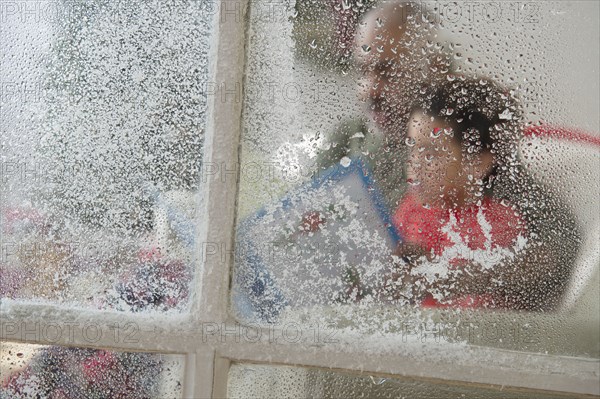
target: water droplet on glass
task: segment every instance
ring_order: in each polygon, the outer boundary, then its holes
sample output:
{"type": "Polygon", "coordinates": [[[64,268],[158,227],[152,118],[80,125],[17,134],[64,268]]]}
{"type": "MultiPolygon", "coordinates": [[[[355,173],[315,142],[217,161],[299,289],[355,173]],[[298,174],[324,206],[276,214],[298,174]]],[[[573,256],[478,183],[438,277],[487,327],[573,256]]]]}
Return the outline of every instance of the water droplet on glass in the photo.
{"type": "Polygon", "coordinates": [[[410,147],[413,147],[416,143],[415,139],[411,137],[407,137],[405,140],[405,144],[410,147]]]}
{"type": "Polygon", "coordinates": [[[347,168],[351,163],[351,159],[349,157],[345,156],[346,157],[341,158],[340,163],[343,167],[347,168]]]}
{"type": "Polygon", "coordinates": [[[507,107],[502,113],[498,115],[500,120],[511,120],[513,115],[512,112],[511,113],[507,107]]]}
{"type": "Polygon", "coordinates": [[[387,381],[387,379],[386,378],[382,378],[370,376],[372,383],[376,385],[380,385],[387,381]]]}
{"type": "Polygon", "coordinates": [[[365,45],[360,46],[365,53],[369,53],[371,51],[371,47],[370,46],[365,44],[365,45]]]}
{"type": "Polygon", "coordinates": [[[430,134],[431,137],[434,138],[439,138],[443,130],[444,129],[438,128],[433,128],[430,134]]]}

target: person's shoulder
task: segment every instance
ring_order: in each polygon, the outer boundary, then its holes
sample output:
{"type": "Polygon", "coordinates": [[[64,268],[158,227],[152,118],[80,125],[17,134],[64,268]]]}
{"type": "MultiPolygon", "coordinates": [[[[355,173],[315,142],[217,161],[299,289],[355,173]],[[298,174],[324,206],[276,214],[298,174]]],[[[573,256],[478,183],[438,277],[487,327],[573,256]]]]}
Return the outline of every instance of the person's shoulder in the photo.
{"type": "Polygon", "coordinates": [[[546,185],[537,180],[522,167],[516,167],[505,176],[497,181],[494,191],[495,203],[510,204],[509,208],[514,210],[522,220],[530,234],[534,235],[546,241],[561,237],[565,239],[571,238],[575,240],[579,237],[574,215],[560,196],[557,188],[546,185]]]}

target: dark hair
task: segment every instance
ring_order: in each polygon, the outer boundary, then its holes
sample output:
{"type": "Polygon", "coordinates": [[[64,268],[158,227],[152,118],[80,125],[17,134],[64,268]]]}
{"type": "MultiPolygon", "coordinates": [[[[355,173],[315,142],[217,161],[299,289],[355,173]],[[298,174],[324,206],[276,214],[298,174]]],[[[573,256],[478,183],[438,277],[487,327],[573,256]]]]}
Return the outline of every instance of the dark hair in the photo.
{"type": "Polygon", "coordinates": [[[426,114],[443,120],[454,129],[454,138],[471,152],[490,151],[500,157],[514,153],[516,143],[519,135],[522,112],[520,104],[513,91],[504,88],[489,79],[470,79],[460,76],[448,81],[426,85],[422,88],[421,93],[425,93],[413,104],[412,111],[421,110],[426,114]]]}

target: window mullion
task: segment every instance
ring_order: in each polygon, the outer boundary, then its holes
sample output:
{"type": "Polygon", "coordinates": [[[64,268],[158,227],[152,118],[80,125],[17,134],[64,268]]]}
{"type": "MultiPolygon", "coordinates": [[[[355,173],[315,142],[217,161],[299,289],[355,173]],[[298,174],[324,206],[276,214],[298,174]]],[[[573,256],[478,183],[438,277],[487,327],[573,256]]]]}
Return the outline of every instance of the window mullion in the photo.
{"type": "MultiPolygon", "coordinates": [[[[596,395],[600,394],[597,377],[600,364],[597,359],[585,359],[518,352],[492,348],[476,347],[460,350],[454,347],[453,352],[432,348],[421,348],[419,355],[398,349],[398,353],[370,353],[368,343],[362,342],[363,351],[344,351],[336,347],[266,342],[252,344],[241,342],[229,342],[219,347],[218,357],[241,363],[263,363],[307,367],[330,368],[348,371],[456,381],[481,384],[500,385],[531,389],[596,395]]],[[[357,344],[347,344],[348,348],[357,344]]]]}
{"type": "Polygon", "coordinates": [[[244,69],[245,15],[248,0],[225,0],[220,2],[215,17],[216,32],[214,36],[210,71],[215,80],[207,85],[208,106],[207,111],[208,118],[205,145],[205,155],[202,172],[206,193],[202,215],[206,217],[205,223],[200,230],[198,251],[203,265],[196,289],[200,294],[192,305],[192,318],[212,322],[224,322],[227,317],[229,274],[231,268],[237,189],[238,151],[241,129],[242,105],[242,89],[244,69]]]}
{"type": "Polygon", "coordinates": [[[226,358],[220,357],[216,357],[215,360],[212,397],[217,398],[223,398],[227,397],[227,390],[229,369],[231,364],[230,360],[226,358]]]}
{"type": "Polygon", "coordinates": [[[183,398],[206,398],[211,397],[213,378],[214,350],[203,347],[196,353],[189,353],[186,357],[183,398]]]}
{"type": "Polygon", "coordinates": [[[233,258],[230,254],[234,244],[235,216],[238,185],[235,173],[239,166],[238,153],[241,131],[243,80],[245,63],[245,39],[247,0],[221,0],[218,5],[214,18],[215,31],[211,48],[209,74],[213,81],[207,83],[207,116],[202,173],[205,193],[201,215],[206,218],[201,221],[197,242],[200,267],[195,286],[197,295],[191,304],[191,314],[196,333],[192,345],[196,344],[196,352],[187,354],[184,397],[219,397],[226,391],[227,371],[223,372],[222,362],[215,362],[215,351],[202,343],[202,321],[220,325],[228,319],[229,279],[233,258]],[[226,173],[233,170],[233,175],[226,173]]]}
{"type": "Polygon", "coordinates": [[[128,313],[107,312],[98,310],[71,309],[58,306],[25,303],[9,300],[3,300],[0,316],[0,339],[4,341],[23,342],[47,345],[55,345],[106,348],[118,350],[131,350],[168,353],[184,353],[196,350],[199,339],[195,336],[196,332],[189,322],[187,315],[160,315],[154,319],[151,315],[136,315],[128,313]]]}

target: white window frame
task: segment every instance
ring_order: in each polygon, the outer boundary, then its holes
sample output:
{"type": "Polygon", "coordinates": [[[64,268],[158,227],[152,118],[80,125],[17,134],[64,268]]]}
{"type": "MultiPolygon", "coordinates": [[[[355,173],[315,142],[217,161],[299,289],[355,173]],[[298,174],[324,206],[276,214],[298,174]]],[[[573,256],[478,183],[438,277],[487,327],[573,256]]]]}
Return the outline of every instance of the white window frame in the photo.
{"type": "MultiPolygon", "coordinates": [[[[471,347],[468,360],[450,354],[440,362],[438,350],[420,352],[418,360],[412,353],[389,353],[374,356],[370,350],[368,341],[343,352],[333,345],[305,346],[285,341],[272,343],[264,339],[255,343],[242,340],[204,340],[206,324],[227,325],[233,330],[239,325],[228,313],[230,279],[233,266],[232,256],[225,264],[216,257],[206,257],[200,264],[192,289],[199,294],[193,296],[189,313],[178,315],[145,315],[76,309],[3,299],[0,309],[0,340],[37,344],[105,348],[121,351],[138,351],[185,355],[184,389],[183,396],[189,398],[226,397],[228,370],[232,362],[299,366],[337,369],[343,371],[414,377],[478,384],[564,392],[574,394],[599,395],[600,364],[599,360],[519,352],[483,347],[471,347]],[[114,325],[122,326],[135,322],[137,340],[114,340],[114,325]],[[71,325],[70,334],[51,341],[39,332],[57,325],[71,325]],[[101,338],[92,344],[84,336],[86,323],[92,323],[101,330],[101,338]],[[17,332],[4,327],[18,325],[17,332]]],[[[215,31],[210,57],[210,73],[216,83],[243,88],[247,21],[240,15],[246,15],[249,0],[221,0],[220,7],[238,14],[215,13],[215,31]]],[[[238,160],[242,121],[242,95],[238,96],[209,96],[205,142],[205,162],[232,164],[238,160]]],[[[233,179],[223,179],[215,174],[206,183],[204,207],[199,214],[205,215],[198,238],[199,242],[227,243],[226,248],[233,248],[236,202],[238,183],[233,179]]],[[[263,330],[262,337],[268,337],[269,331],[263,330]]]]}

